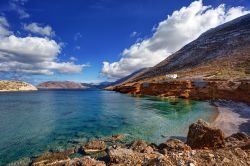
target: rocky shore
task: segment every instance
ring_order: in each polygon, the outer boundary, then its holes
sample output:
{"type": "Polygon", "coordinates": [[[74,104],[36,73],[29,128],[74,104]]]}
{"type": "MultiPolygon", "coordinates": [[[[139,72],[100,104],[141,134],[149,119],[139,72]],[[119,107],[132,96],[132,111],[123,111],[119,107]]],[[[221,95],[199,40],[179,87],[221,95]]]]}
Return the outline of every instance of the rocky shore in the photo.
{"type": "MultiPolygon", "coordinates": [[[[226,138],[222,130],[213,127],[203,120],[198,120],[197,122],[190,125],[186,143],[176,139],[170,139],[158,145],[146,142],[142,140],[136,140],[129,144],[123,144],[119,142],[126,137],[123,135],[114,135],[111,137],[103,139],[93,140],[84,145],[61,152],[47,152],[33,159],[26,164],[36,166],[100,166],[110,165],[114,166],[129,165],[127,166],[135,165],[176,166],[205,166],[217,165],[238,166],[245,166],[250,165],[250,137],[244,133],[239,133],[233,134],[226,138]]],[[[21,165],[20,162],[15,162],[10,165],[21,165]]]]}

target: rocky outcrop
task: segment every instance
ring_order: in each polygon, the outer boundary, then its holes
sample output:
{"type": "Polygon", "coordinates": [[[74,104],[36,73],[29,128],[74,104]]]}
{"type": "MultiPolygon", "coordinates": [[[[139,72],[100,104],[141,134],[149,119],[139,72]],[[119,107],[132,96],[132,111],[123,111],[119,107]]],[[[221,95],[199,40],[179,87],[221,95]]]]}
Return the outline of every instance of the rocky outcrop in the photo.
{"type": "MultiPolygon", "coordinates": [[[[142,165],[149,166],[153,165],[158,166],[208,166],[214,165],[223,166],[234,166],[238,165],[245,166],[250,165],[250,138],[244,133],[236,133],[224,139],[223,134],[219,129],[214,129],[207,123],[201,120],[190,125],[187,144],[177,139],[171,139],[159,145],[150,144],[142,140],[137,140],[129,144],[122,144],[112,143],[107,149],[104,141],[100,140],[91,141],[83,146],[92,149],[96,149],[95,153],[99,153],[99,150],[103,149],[106,151],[105,155],[96,159],[86,155],[85,153],[81,153],[82,157],[81,157],[73,158],[68,157],[74,153],[81,152],[81,150],[68,150],[64,152],[46,153],[37,158],[32,161],[31,165],[38,166],[95,166],[103,166],[108,165],[112,166],[119,165],[123,165],[127,166],[134,165],[142,165]]],[[[96,156],[95,154],[91,156],[96,156]]]]}
{"type": "Polygon", "coordinates": [[[122,93],[126,93],[140,95],[146,95],[166,97],[178,97],[187,99],[200,100],[211,100],[218,99],[231,100],[235,101],[244,102],[250,104],[250,80],[233,81],[219,80],[172,80],[174,81],[155,82],[151,82],[135,83],[127,85],[116,86],[111,90],[117,91],[122,93]]]}
{"type": "Polygon", "coordinates": [[[97,152],[104,151],[106,149],[106,145],[104,141],[98,140],[94,140],[89,142],[85,145],[83,146],[82,147],[82,151],[87,154],[89,154],[97,152]]]}
{"type": "Polygon", "coordinates": [[[25,82],[17,81],[1,80],[0,81],[0,92],[16,91],[33,91],[37,90],[37,88],[30,84],[25,82]]]}
{"type": "Polygon", "coordinates": [[[90,87],[86,86],[85,86],[80,83],[78,83],[70,81],[50,81],[42,83],[37,86],[38,89],[85,89],[90,87]]]}
{"type": "Polygon", "coordinates": [[[191,148],[196,149],[201,149],[206,148],[213,149],[225,147],[224,135],[222,131],[222,130],[215,128],[211,127],[209,124],[202,120],[198,120],[198,122],[194,123],[191,125],[190,125],[188,134],[187,139],[187,143],[191,148]]]}

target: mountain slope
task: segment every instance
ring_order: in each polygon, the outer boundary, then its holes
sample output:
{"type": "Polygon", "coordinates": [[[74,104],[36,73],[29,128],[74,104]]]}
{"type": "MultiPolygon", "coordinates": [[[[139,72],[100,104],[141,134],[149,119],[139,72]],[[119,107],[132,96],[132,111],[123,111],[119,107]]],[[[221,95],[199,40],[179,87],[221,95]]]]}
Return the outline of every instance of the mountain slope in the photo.
{"type": "Polygon", "coordinates": [[[135,78],[134,81],[138,81],[146,79],[151,79],[155,77],[163,76],[169,73],[178,73],[179,77],[201,77],[212,76],[215,78],[222,78],[226,79],[233,78],[237,79],[238,78],[249,77],[250,71],[250,13],[234,20],[212,29],[202,34],[199,38],[185,46],[184,47],[144,73],[135,78]]]}

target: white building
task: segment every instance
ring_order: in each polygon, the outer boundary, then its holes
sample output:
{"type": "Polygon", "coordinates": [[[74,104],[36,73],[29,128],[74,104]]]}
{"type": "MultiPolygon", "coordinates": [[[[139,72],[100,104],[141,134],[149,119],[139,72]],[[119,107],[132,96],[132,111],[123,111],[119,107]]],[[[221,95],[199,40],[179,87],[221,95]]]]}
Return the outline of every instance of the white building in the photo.
{"type": "Polygon", "coordinates": [[[166,74],[167,79],[168,78],[175,79],[179,76],[176,74],[166,74]]]}

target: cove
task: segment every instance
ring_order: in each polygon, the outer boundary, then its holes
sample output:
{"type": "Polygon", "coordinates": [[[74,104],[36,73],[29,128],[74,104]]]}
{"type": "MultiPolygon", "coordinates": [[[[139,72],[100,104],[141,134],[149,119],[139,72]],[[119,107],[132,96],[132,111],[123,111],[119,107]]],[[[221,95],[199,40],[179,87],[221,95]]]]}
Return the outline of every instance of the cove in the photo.
{"type": "Polygon", "coordinates": [[[143,139],[150,142],[159,143],[173,137],[184,139],[187,134],[189,125],[201,118],[209,122],[213,121],[218,113],[217,107],[205,101],[197,101],[178,99],[174,100],[170,100],[153,97],[136,97],[109,91],[105,91],[93,89],[87,90],[55,90],[26,92],[4,93],[0,93],[0,165],[4,165],[16,160],[37,155],[47,150],[62,150],[72,147],[76,142],[84,143],[91,139],[99,138],[116,134],[127,134],[127,142],[136,139],[143,139]]]}

